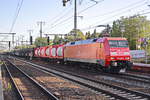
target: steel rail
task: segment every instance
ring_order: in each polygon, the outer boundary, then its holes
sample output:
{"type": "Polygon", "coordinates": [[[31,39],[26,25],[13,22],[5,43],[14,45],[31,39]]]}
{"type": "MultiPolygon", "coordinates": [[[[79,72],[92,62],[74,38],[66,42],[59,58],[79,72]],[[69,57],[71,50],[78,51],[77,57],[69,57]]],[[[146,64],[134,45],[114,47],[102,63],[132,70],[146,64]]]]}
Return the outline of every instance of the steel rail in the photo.
{"type": "Polygon", "coordinates": [[[145,84],[148,88],[150,84],[150,78],[142,76],[136,75],[138,76],[126,73],[120,73],[116,75],[117,74],[103,73],[101,74],[109,77],[116,78],[123,80],[121,79],[125,80],[124,79],[126,80],[133,81],[135,81],[136,83],[145,84]]]}
{"type": "Polygon", "coordinates": [[[4,63],[6,70],[7,71],[12,83],[14,87],[16,92],[14,92],[18,94],[17,95],[19,100],[24,100],[24,98],[22,94],[21,93],[21,92],[17,86],[17,85],[14,80],[6,64],[7,63],[4,63]]]}
{"type": "Polygon", "coordinates": [[[19,70],[22,74],[26,76],[30,81],[38,87],[40,88],[38,89],[40,89],[48,96],[50,100],[60,100],[58,98],[49,91],[43,86],[31,77],[23,71],[10,61],[8,60],[6,60],[10,62],[9,63],[19,70]]]}
{"type": "Polygon", "coordinates": [[[142,75],[137,75],[129,73],[123,73],[120,75],[124,75],[133,77],[146,80],[150,82],[150,77],[142,75]]]}
{"type": "MultiPolygon", "coordinates": [[[[56,71],[58,72],[52,70],[52,69],[45,68],[39,65],[35,64],[25,61],[22,61],[29,64],[33,66],[35,66],[45,71],[55,74],[55,75],[63,78],[66,79],[70,80],[74,82],[82,85],[86,87],[90,88],[99,92],[101,92],[105,94],[109,95],[116,98],[116,99],[125,100],[130,100],[131,98],[127,97],[128,96],[132,96],[132,98],[135,98],[136,98],[136,100],[144,99],[147,100],[150,98],[150,95],[143,93],[135,91],[130,90],[125,88],[113,85],[108,84],[103,82],[97,81],[89,78],[83,77],[79,75],[75,75],[71,73],[69,73],[69,74],[65,72],[61,71],[61,72],[56,71]],[[69,78],[63,75],[63,73],[67,74],[69,75],[67,76],[72,76],[84,79],[85,81],[86,79],[88,83],[89,82],[96,84],[105,85],[106,87],[110,87],[117,91],[122,91],[119,93],[123,93],[122,97],[121,95],[119,95],[115,93],[113,93],[109,91],[100,89],[97,87],[95,87],[84,82],[79,81],[71,78],[69,78]],[[123,96],[124,95],[126,94],[126,96],[124,96],[123,96]]],[[[23,60],[17,59],[21,61],[23,60]]]]}

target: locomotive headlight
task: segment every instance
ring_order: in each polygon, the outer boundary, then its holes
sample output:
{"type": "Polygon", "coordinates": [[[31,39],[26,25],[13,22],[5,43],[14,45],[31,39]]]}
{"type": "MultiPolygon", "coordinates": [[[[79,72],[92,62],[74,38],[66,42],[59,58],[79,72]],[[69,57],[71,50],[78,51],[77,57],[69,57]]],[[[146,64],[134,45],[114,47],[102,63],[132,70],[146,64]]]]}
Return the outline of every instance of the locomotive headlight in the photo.
{"type": "Polygon", "coordinates": [[[111,55],[117,55],[117,52],[110,52],[111,55]]]}
{"type": "Polygon", "coordinates": [[[124,55],[129,55],[129,52],[124,52],[124,55]]]}
{"type": "Polygon", "coordinates": [[[131,59],[129,57],[125,57],[126,61],[127,60],[131,59]]]}
{"type": "Polygon", "coordinates": [[[114,60],[115,58],[116,57],[111,57],[111,60],[114,60]]]}

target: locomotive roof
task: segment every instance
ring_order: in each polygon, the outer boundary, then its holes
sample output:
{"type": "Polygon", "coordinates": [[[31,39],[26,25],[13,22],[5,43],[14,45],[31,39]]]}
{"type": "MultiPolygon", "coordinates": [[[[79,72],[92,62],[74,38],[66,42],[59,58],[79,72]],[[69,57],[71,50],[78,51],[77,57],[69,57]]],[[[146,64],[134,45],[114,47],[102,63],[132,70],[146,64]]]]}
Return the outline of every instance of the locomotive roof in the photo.
{"type": "Polygon", "coordinates": [[[66,44],[66,46],[73,45],[88,44],[93,43],[94,43],[98,40],[96,39],[86,39],[88,40],[83,40],[70,42],[66,44]]]}
{"type": "Polygon", "coordinates": [[[73,45],[87,44],[98,42],[103,42],[105,39],[110,40],[127,40],[125,38],[117,37],[105,37],[101,38],[97,38],[84,40],[76,41],[70,42],[66,44],[66,46],[73,45]]]}

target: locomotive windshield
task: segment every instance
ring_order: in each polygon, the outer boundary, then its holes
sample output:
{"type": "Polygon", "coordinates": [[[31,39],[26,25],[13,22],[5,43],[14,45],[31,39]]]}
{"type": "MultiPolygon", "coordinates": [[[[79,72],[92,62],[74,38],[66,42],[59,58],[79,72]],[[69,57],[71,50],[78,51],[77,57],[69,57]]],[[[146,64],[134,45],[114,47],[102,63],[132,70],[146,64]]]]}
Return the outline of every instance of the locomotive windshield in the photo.
{"type": "Polygon", "coordinates": [[[128,42],[125,40],[109,40],[109,43],[110,47],[128,47],[128,42]]]}

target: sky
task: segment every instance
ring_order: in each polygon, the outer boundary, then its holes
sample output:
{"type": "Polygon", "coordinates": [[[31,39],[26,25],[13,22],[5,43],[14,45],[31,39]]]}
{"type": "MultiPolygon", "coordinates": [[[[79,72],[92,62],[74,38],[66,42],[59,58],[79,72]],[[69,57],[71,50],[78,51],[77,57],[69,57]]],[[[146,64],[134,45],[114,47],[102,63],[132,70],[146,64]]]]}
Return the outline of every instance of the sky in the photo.
{"type": "MultiPolygon", "coordinates": [[[[39,27],[38,22],[41,21],[46,22],[43,26],[43,34],[65,34],[72,30],[74,26],[74,20],[73,16],[74,12],[74,0],[69,1],[64,8],[63,5],[62,0],[23,0],[23,2],[17,17],[16,16],[16,21],[14,21],[18,10],[22,0],[0,0],[0,33],[7,33],[11,32],[16,33],[15,38],[16,41],[22,40],[29,40],[29,34],[28,30],[33,30],[32,37],[33,35],[33,39],[40,36],[39,31],[39,27]],[[11,29],[12,25],[13,27],[11,31],[11,29]],[[13,22],[15,22],[14,24],[13,26],[13,22]]],[[[138,14],[149,12],[150,12],[150,7],[147,5],[150,5],[150,0],[94,0],[98,2],[97,4],[91,0],[77,0],[77,13],[78,11],[77,18],[77,28],[82,30],[84,33],[88,31],[92,31],[96,28],[99,32],[103,29],[101,28],[97,28],[94,26],[100,25],[104,25],[108,24],[112,25],[113,21],[118,19],[122,16],[128,17],[133,15],[138,14]]],[[[0,41],[10,41],[12,36],[8,35],[0,35],[0,41]]],[[[143,16],[146,16],[150,21],[150,13],[143,16]]],[[[6,43],[0,43],[0,45],[4,44],[6,43]]]]}

